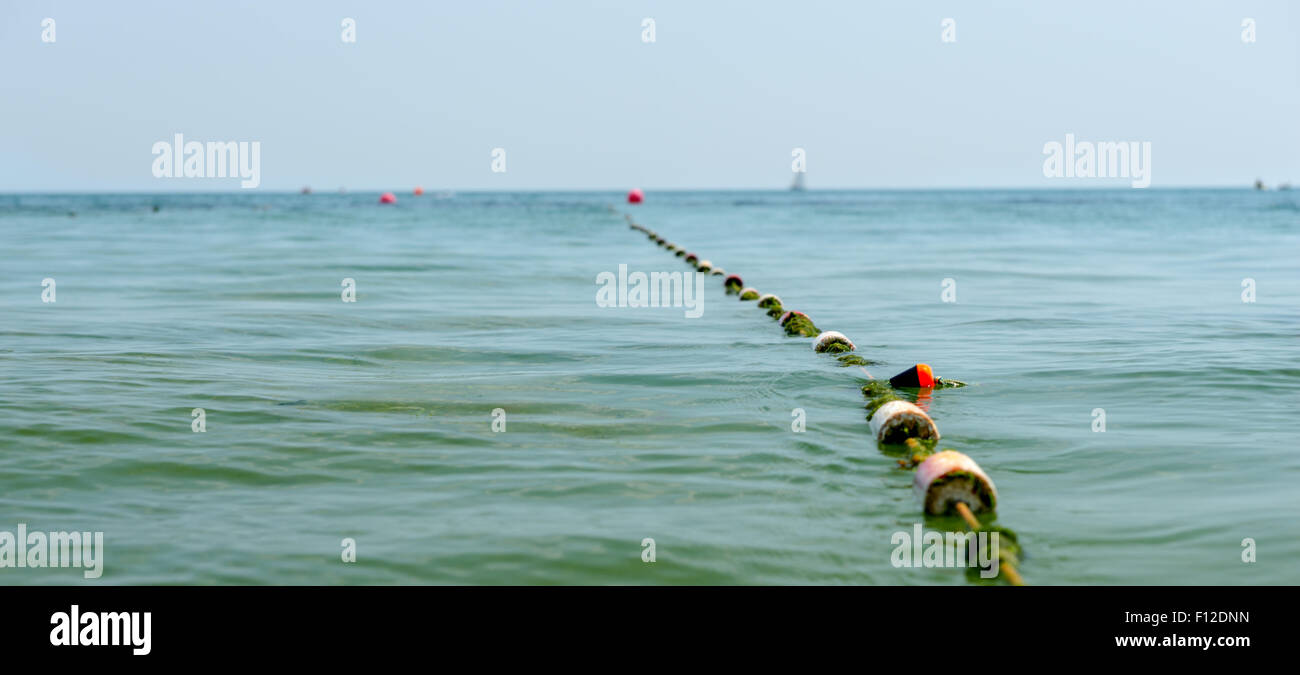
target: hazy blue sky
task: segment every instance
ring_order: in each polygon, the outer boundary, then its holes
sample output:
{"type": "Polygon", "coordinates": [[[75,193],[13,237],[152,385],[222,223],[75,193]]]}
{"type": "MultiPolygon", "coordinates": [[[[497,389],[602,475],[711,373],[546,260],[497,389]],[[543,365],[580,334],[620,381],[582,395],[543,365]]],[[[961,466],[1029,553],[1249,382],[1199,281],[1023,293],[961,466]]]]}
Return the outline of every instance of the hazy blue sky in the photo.
{"type": "Polygon", "coordinates": [[[784,187],[790,183],[791,149],[806,148],[809,187],[1101,187],[1108,183],[1044,179],[1042,145],[1070,133],[1083,140],[1152,142],[1152,186],[1244,185],[1255,179],[1300,182],[1300,8],[1289,2],[729,2],[591,1],[117,2],[5,1],[0,15],[0,191],[238,190],[236,180],[165,180],[152,177],[152,144],[182,131],[189,141],[261,141],[261,190],[331,189],[514,189],[784,187]],[[490,152],[498,146],[507,150],[507,173],[492,173],[490,152]],[[357,20],[357,43],[341,42],[342,18],[357,20]],[[941,42],[941,20],[955,19],[957,42],[941,42]],[[40,41],[44,17],[56,20],[56,43],[40,41]],[[1256,20],[1257,43],[1242,43],[1244,17],[1256,20]],[[656,43],[641,42],[644,17],[656,20],[656,43]]]}

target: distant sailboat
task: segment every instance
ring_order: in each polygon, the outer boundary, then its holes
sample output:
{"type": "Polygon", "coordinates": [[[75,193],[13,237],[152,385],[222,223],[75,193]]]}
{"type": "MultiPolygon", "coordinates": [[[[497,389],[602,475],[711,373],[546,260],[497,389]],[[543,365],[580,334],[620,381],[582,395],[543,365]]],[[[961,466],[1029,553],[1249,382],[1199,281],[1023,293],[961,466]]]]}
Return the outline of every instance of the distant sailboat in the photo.
{"type": "Polygon", "coordinates": [[[793,182],[790,187],[790,191],[797,191],[795,192],[805,191],[804,177],[805,173],[801,171],[795,172],[795,176],[793,182]]]}

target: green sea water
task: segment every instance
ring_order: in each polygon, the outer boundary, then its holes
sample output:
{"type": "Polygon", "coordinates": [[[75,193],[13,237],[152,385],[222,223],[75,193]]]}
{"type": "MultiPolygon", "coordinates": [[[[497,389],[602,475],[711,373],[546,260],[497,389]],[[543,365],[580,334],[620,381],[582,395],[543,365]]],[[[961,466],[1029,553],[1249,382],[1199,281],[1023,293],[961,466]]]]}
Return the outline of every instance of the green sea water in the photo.
{"type": "Polygon", "coordinates": [[[376,194],[8,195],[0,203],[0,530],[102,531],[104,574],[86,581],[77,569],[0,568],[1,584],[967,584],[961,570],[893,566],[894,533],[955,527],[955,519],[921,517],[908,472],[871,441],[859,386],[921,362],[972,386],[936,392],[925,402],[950,448],[970,455],[993,477],[1001,496],[995,523],[1015,530],[1025,551],[1021,572],[1030,584],[1294,584],[1300,581],[1300,266],[1300,193],[1235,190],[652,193],[636,207],[612,193],[493,193],[401,195],[395,206],[379,206],[376,194]],[[596,278],[604,271],[686,271],[684,263],[626,227],[626,214],[856,341],[859,354],[882,364],[844,369],[708,278],[698,319],[677,308],[599,307],[596,278]],[[356,542],[356,563],[341,561],[342,541],[356,542]],[[342,302],[343,279],[355,280],[356,302],[342,302]],[[1246,538],[1256,541],[1256,563],[1241,561],[1246,538]],[[41,301],[46,278],[56,280],[55,303],[41,301]],[[192,431],[194,408],[205,410],[206,432],[192,431]],[[794,409],[806,414],[806,432],[791,431],[794,409]],[[655,541],[655,562],[642,559],[645,538],[655,541]],[[493,431],[494,409],[504,410],[505,431],[493,431]]]}

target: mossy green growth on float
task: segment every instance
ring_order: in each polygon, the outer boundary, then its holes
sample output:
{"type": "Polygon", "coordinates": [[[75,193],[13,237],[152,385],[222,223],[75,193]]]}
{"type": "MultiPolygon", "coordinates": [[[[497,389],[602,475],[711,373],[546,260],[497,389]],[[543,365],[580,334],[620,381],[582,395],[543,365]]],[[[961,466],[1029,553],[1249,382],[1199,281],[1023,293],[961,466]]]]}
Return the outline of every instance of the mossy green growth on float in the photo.
{"type": "Polygon", "coordinates": [[[938,439],[940,435],[937,426],[924,410],[912,403],[902,400],[886,401],[877,407],[870,413],[869,422],[873,434],[879,445],[903,445],[910,439],[938,439]]]}
{"type": "MultiPolygon", "coordinates": [[[[969,539],[969,546],[975,550],[967,554],[967,560],[988,561],[997,569],[1004,563],[1013,568],[1019,568],[1022,550],[1015,532],[1007,528],[995,526],[985,526],[977,530],[972,530],[972,534],[982,532],[987,534],[982,538],[975,535],[969,539]],[[997,560],[990,560],[992,554],[983,550],[996,534],[996,546],[991,546],[997,552],[997,560]]],[[[995,585],[1005,580],[1000,569],[992,576],[988,576],[988,568],[978,565],[967,565],[965,574],[968,581],[981,585],[995,585]]]]}
{"type": "Polygon", "coordinates": [[[821,332],[807,317],[797,317],[788,321],[784,328],[787,335],[813,338],[821,332]]]}
{"type": "Polygon", "coordinates": [[[929,457],[917,468],[913,478],[913,488],[927,514],[942,515],[953,512],[958,502],[963,502],[975,512],[995,510],[997,505],[997,490],[990,478],[972,459],[961,453],[950,450],[944,450],[929,457]]]}
{"type": "Polygon", "coordinates": [[[725,277],[724,282],[724,287],[728,294],[735,294],[740,292],[743,287],[743,279],[738,275],[732,274],[725,277]]]}
{"type": "Polygon", "coordinates": [[[931,439],[909,438],[903,444],[908,454],[905,459],[898,460],[900,467],[906,469],[913,469],[921,464],[930,456],[937,452],[936,447],[939,439],[931,439]]]}
{"type": "Polygon", "coordinates": [[[894,390],[886,382],[879,380],[871,380],[865,384],[860,388],[865,398],[872,399],[883,396],[893,396],[893,398],[898,398],[894,394],[894,390]]]}
{"type": "Polygon", "coordinates": [[[740,301],[752,301],[757,300],[760,296],[759,292],[752,288],[745,288],[740,291],[740,301]]]}
{"type": "Polygon", "coordinates": [[[784,329],[787,335],[794,336],[815,337],[821,333],[809,318],[801,312],[795,311],[789,311],[782,315],[778,322],[784,329]]]}
{"type": "Polygon", "coordinates": [[[856,348],[852,341],[843,334],[837,331],[825,331],[817,336],[813,346],[814,350],[819,353],[825,352],[834,353],[841,353],[853,351],[856,348]]]}
{"type": "Polygon", "coordinates": [[[887,383],[879,380],[873,380],[862,386],[862,393],[868,400],[866,407],[868,421],[873,416],[878,408],[888,402],[896,400],[902,400],[887,383]]]}

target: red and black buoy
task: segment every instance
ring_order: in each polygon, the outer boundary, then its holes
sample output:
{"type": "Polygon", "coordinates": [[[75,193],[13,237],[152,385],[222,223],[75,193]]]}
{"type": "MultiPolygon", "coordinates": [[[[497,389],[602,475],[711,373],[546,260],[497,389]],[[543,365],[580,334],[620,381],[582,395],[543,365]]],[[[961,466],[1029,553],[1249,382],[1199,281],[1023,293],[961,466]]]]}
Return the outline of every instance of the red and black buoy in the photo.
{"type": "Polygon", "coordinates": [[[935,380],[931,368],[926,364],[916,364],[911,368],[890,378],[889,381],[890,385],[896,388],[931,388],[935,386],[935,380]]]}

